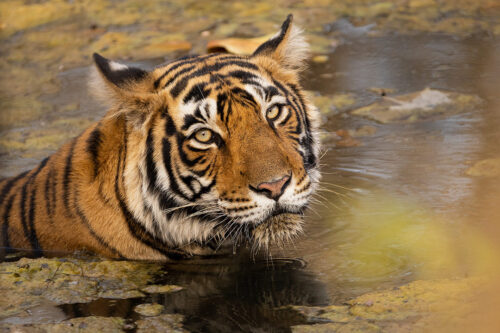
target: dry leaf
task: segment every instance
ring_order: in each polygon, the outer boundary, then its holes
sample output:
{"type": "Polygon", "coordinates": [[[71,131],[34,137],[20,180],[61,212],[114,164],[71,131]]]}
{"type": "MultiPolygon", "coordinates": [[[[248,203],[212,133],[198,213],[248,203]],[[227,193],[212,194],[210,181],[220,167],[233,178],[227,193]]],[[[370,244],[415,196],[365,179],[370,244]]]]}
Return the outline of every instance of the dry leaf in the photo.
{"type": "Polygon", "coordinates": [[[208,42],[207,47],[207,51],[211,53],[216,52],[224,52],[241,55],[249,55],[253,53],[261,44],[265,42],[273,36],[273,34],[268,35],[254,38],[230,38],[218,40],[213,40],[208,42]]]}

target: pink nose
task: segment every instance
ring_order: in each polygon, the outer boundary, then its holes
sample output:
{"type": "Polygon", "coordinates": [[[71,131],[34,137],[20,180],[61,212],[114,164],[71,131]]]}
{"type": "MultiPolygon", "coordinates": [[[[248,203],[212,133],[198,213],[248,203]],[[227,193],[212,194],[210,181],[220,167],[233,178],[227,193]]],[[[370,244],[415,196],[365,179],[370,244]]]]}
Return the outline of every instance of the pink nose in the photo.
{"type": "Polygon", "coordinates": [[[279,198],[283,193],[289,182],[290,176],[286,175],[278,180],[270,182],[266,182],[262,183],[257,186],[257,189],[270,198],[275,199],[273,200],[278,200],[279,198]]]}

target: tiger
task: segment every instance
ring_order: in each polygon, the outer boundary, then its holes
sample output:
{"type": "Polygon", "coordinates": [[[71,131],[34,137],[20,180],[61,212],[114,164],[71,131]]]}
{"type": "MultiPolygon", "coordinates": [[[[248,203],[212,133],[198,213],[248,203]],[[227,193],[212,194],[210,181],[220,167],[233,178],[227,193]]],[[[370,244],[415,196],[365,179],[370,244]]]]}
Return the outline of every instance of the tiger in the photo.
{"type": "Polygon", "coordinates": [[[300,76],[304,71],[310,51],[302,30],[292,23],[293,17],[289,14],[277,33],[259,46],[250,56],[221,53],[186,56],[148,70],[107,59],[97,53],[93,54],[94,64],[89,85],[92,92],[108,109],[104,116],[31,170],[3,180],[0,185],[1,250],[5,253],[18,249],[29,249],[34,254],[40,255],[60,251],[65,252],[86,251],[110,258],[169,261],[217,253],[222,244],[239,242],[258,249],[284,244],[302,233],[305,211],[320,180],[318,157],[320,146],[318,136],[320,115],[300,85],[300,76]]]}

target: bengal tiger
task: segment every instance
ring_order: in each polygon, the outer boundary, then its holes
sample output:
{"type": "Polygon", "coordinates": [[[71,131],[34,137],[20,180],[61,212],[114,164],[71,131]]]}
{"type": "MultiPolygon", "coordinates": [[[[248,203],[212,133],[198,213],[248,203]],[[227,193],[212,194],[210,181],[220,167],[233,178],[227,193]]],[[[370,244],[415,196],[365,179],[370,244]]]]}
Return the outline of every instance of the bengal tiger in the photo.
{"type": "Polygon", "coordinates": [[[0,182],[1,247],[5,250],[20,248],[42,255],[50,251],[75,251],[84,249],[107,257],[140,260],[169,260],[213,253],[223,240],[244,240],[258,248],[284,242],[301,232],[304,212],[320,178],[318,166],[318,111],[306,98],[298,80],[308,56],[309,48],[301,30],[293,25],[290,14],[276,35],[258,47],[252,55],[245,56],[220,53],[185,57],[148,71],[109,60],[98,54],[93,55],[95,64],[91,87],[101,100],[108,104],[109,110],[103,118],[66,144],[32,170],[0,182]]]}

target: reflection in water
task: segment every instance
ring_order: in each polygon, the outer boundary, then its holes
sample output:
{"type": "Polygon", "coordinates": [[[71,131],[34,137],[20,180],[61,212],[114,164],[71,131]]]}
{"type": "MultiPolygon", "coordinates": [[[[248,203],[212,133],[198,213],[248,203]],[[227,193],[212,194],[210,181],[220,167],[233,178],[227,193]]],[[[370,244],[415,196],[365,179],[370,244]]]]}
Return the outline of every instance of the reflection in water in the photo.
{"type": "Polygon", "coordinates": [[[170,264],[165,266],[166,274],[157,278],[156,284],[174,284],[183,286],[184,290],[175,293],[153,294],[144,299],[112,300],[101,299],[90,303],[66,305],[60,306],[69,317],[94,315],[99,316],[118,316],[133,320],[139,317],[133,310],[135,305],[146,302],[154,302],[164,305],[166,313],[180,313],[186,316],[184,327],[191,331],[202,332],[268,331],[287,331],[290,324],[299,323],[293,313],[277,309],[282,306],[291,304],[298,305],[326,305],[329,301],[326,290],[326,286],[304,267],[304,263],[298,260],[286,259],[276,259],[253,263],[245,261],[235,262],[232,257],[224,263],[219,260],[200,261],[199,264],[189,263],[170,264]]]}
{"type": "MultiPolygon", "coordinates": [[[[330,117],[325,130],[352,129],[368,124],[377,126],[377,134],[362,139],[363,146],[347,148],[325,147],[329,150],[322,160],[324,175],[324,187],[340,193],[320,192],[325,205],[315,205],[309,219],[308,238],[301,241],[295,253],[308,261],[314,270],[322,273],[333,301],[338,302],[377,288],[389,287],[422,277],[421,264],[411,255],[400,249],[403,239],[417,246],[426,244],[424,238],[431,236],[451,247],[452,255],[444,259],[444,265],[450,264],[447,260],[465,252],[484,253],[493,251],[491,245],[498,237],[499,228],[494,226],[499,216],[500,188],[497,181],[470,177],[463,175],[471,162],[490,157],[500,156],[500,130],[499,95],[495,88],[500,85],[500,57],[498,40],[474,38],[459,40],[443,35],[419,35],[360,39],[338,48],[328,64],[313,65],[307,88],[326,94],[345,92],[354,93],[362,106],[378,98],[367,90],[372,87],[391,88],[402,94],[416,91],[429,87],[478,95],[486,101],[482,107],[469,113],[407,124],[393,124],[377,125],[365,119],[342,115],[330,117]],[[361,258],[353,256],[364,243],[362,239],[373,245],[371,250],[377,252],[361,258]],[[385,234],[383,240],[375,241],[372,233],[393,227],[393,232],[385,234]],[[486,244],[487,249],[463,249],[472,244],[486,244]],[[487,233],[470,229],[479,225],[491,229],[487,233]],[[369,211],[360,212],[360,206],[371,206],[369,211]],[[397,225],[383,224],[392,219],[397,225]],[[463,235],[473,235],[468,241],[463,235]],[[324,73],[334,73],[333,77],[324,73]]],[[[467,274],[467,269],[454,269],[452,276],[467,274]]]]}

